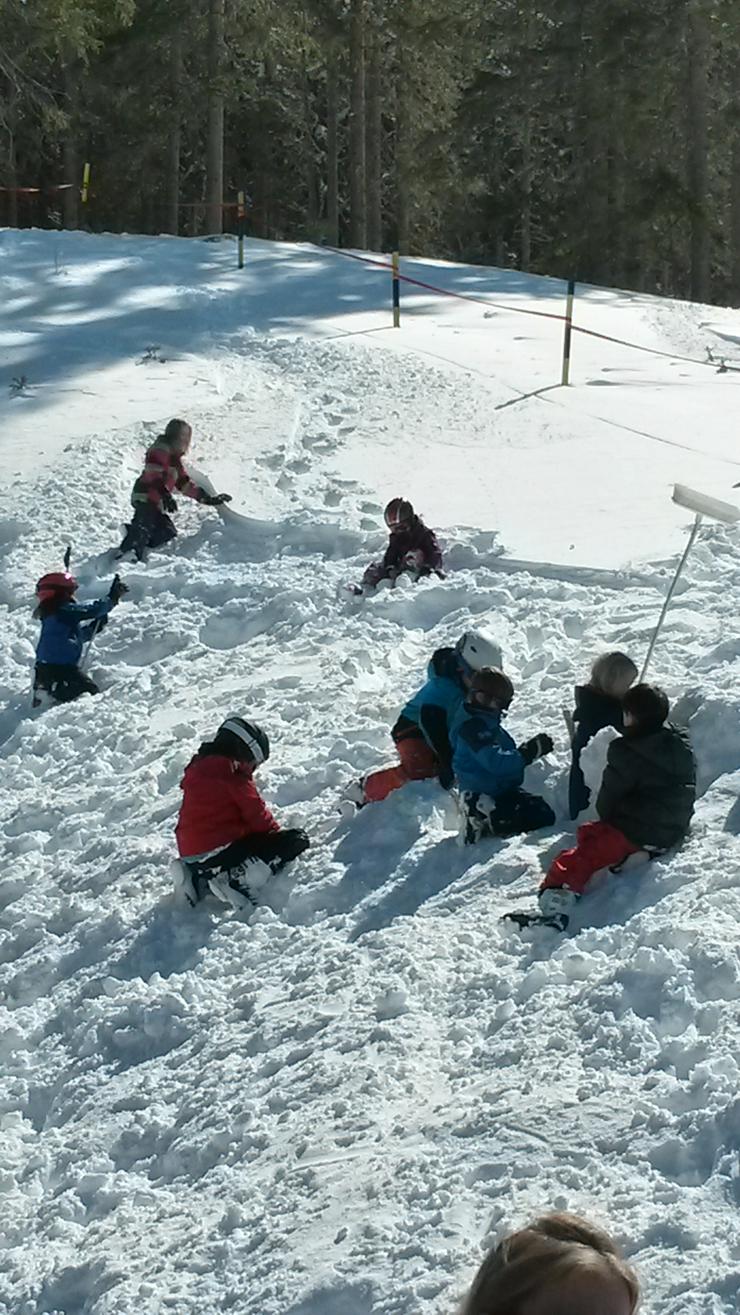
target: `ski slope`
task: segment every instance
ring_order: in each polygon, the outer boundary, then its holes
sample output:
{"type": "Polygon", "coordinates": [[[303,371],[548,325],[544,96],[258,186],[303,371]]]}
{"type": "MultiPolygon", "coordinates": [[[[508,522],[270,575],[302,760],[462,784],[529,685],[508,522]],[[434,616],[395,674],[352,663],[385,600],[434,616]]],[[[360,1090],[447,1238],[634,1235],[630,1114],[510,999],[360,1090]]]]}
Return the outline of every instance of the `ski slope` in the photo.
{"type": "MultiPolygon", "coordinates": [[[[234,243],[0,231],[1,416],[0,593],[5,641],[0,652],[0,1120],[2,1315],[248,1315],[450,1315],[493,1236],[548,1207],[588,1212],[613,1230],[643,1278],[647,1315],[730,1315],[740,1305],[740,1060],[740,531],[704,525],[653,663],[695,745],[701,794],[691,837],[676,857],[593,890],[568,937],[507,930],[500,915],[531,898],[547,860],[573,833],[565,815],[568,750],[561,710],[598,651],[616,646],[642,657],[691,518],[669,500],[674,480],[730,501],[740,499],[740,376],[575,335],[571,389],[558,389],[562,324],[520,311],[562,312],[565,291],[558,281],[426,261],[404,263],[415,279],[496,303],[496,308],[404,286],[402,329],[391,329],[387,272],[310,246],[249,242],[247,268],[236,271],[234,243]],[[461,850],[446,796],[432,783],[418,783],[349,820],[336,814],[343,786],[391,757],[388,730],[434,649],[476,623],[497,635],[518,693],[508,721],[518,739],[548,729],[557,751],[527,773],[559,813],[551,832],[461,850]],[[83,597],[97,597],[111,579],[100,555],[118,540],[144,447],[172,414],[194,423],[192,463],[235,500],[223,519],[181,498],[176,545],[126,572],[131,592],[96,643],[92,668],[103,694],[35,717],[29,710],[33,582],[71,547],[83,597]],[[193,911],[174,900],[168,874],[183,766],[229,711],[251,716],[269,731],[273,753],[258,780],[281,820],[311,830],[313,849],[277,880],[250,924],[210,902],[193,911]],[[382,505],[395,494],[407,494],[445,541],[449,578],[399,586],[358,604],[342,589],[383,546],[382,505]]],[[[576,321],[592,330],[702,361],[707,347],[732,359],[739,328],[735,312],[583,288],[576,321]]]]}

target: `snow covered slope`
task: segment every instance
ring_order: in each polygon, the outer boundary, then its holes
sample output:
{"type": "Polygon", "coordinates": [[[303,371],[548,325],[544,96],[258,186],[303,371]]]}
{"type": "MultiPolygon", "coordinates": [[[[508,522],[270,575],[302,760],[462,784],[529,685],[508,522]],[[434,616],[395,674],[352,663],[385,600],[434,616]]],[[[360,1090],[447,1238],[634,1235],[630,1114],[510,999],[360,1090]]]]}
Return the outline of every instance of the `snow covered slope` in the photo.
{"type": "MultiPolygon", "coordinates": [[[[578,337],[571,388],[504,405],[558,380],[560,324],[415,291],[401,331],[387,330],[386,273],[313,248],[250,244],[248,269],[236,272],[232,243],[0,233],[4,382],[26,375],[20,396],[2,388],[0,587],[5,641],[0,656],[0,984],[2,1264],[0,1308],[9,1315],[217,1315],[448,1315],[494,1232],[544,1208],[570,1206],[611,1225],[643,1275],[649,1315],[731,1315],[739,1306],[740,994],[740,534],[708,525],[702,532],[653,666],[693,734],[702,794],[691,838],[679,855],[592,892],[569,938],[509,932],[499,916],[529,896],[563,836],[567,747],[560,709],[597,651],[615,645],[643,655],[688,519],[669,499],[674,478],[728,499],[739,474],[740,378],[578,337]],[[476,622],[498,635],[518,692],[509,723],[520,736],[549,729],[558,751],[527,774],[559,810],[552,832],[461,851],[443,793],[422,782],[348,821],[335,813],[342,785],[390,757],[388,728],[434,649],[476,622]],[[86,597],[107,586],[99,555],[117,539],[144,445],[171,413],[194,421],[193,460],[250,520],[237,524],[181,501],[177,545],[126,573],[132,591],[94,647],[102,696],[32,717],[27,696],[36,627],[29,612],[33,581],[71,545],[86,597]],[[274,753],[259,778],[284,822],[306,823],[315,839],[307,857],[278,879],[250,924],[209,903],[193,911],[174,902],[167,875],[182,769],[200,741],[230,710],[246,713],[269,729],[274,753]],[[398,491],[409,494],[446,540],[450,576],[354,602],[341,589],[381,546],[381,504],[398,491]]],[[[737,332],[732,313],[592,291],[578,301],[579,320],[598,331],[697,358],[737,332]]],[[[415,278],[522,308],[561,310],[561,285],[510,274],[415,262],[415,278]]]]}

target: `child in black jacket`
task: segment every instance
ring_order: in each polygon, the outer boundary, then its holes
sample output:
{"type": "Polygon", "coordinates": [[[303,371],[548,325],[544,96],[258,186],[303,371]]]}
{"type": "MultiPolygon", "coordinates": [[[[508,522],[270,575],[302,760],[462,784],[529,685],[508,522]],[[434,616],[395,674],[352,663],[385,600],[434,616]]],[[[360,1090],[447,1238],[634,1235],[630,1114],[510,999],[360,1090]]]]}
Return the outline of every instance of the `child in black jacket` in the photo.
{"type": "Polygon", "coordinates": [[[590,797],[580,766],[580,756],[587,743],[601,729],[610,726],[621,732],[623,728],[622,700],[637,677],[638,671],[633,661],[622,652],[614,651],[602,655],[594,662],[589,683],[575,688],[575,709],[572,715],[573,731],[571,741],[572,761],[569,784],[569,813],[572,820],[589,805],[590,797]]]}
{"type": "Polygon", "coordinates": [[[442,554],[435,535],[414,511],[411,503],[401,498],[393,498],[384,511],[384,518],[390,534],[389,544],[381,561],[373,563],[365,570],[362,583],[363,589],[374,589],[382,579],[395,580],[401,573],[409,573],[415,580],[429,575],[433,572],[443,578],[442,568],[443,564],[442,554]]]}

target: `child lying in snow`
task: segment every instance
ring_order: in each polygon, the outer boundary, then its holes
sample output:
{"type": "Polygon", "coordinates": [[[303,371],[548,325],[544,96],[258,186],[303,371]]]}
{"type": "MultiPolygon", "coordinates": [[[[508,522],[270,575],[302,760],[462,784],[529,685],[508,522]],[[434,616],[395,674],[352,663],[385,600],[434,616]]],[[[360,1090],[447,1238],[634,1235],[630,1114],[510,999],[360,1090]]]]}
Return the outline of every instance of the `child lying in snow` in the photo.
{"type": "Polygon", "coordinates": [[[637,667],[631,659],[623,653],[616,651],[601,655],[594,663],[589,682],[575,689],[575,708],[572,718],[574,729],[572,741],[572,761],[569,785],[569,812],[572,819],[589,806],[590,796],[580,765],[581,752],[592,737],[601,729],[611,726],[621,732],[623,727],[622,699],[638,675],[637,667]]]}
{"type": "Polygon", "coordinates": [[[456,713],[450,731],[453,771],[461,791],[465,822],[464,838],[467,845],[489,836],[510,836],[552,825],[555,820],[555,813],[542,798],[529,794],[521,788],[526,766],[553,750],[553,742],[549,735],[541,733],[518,747],[500,723],[507,712],[514,694],[512,682],[501,670],[485,667],[474,674],[463,704],[456,713]]]}
{"type": "Polygon", "coordinates": [[[447,790],[453,782],[449,728],[452,718],[462,703],[474,672],[486,666],[501,663],[501,651],[495,641],[482,632],[468,631],[461,636],[454,648],[442,648],[435,651],[428,666],[426,683],[407,703],[391,731],[400,761],[398,765],[372,773],[349,787],[345,797],[359,807],[369,802],[378,802],[410,781],[437,777],[447,790]]]}
{"type": "Polygon", "coordinates": [[[181,784],[183,798],[176,829],[180,862],[172,869],[175,888],[182,890],[191,904],[196,904],[208,889],[222,901],[240,910],[253,910],[257,894],[271,876],[310,846],[308,837],[302,829],[282,830],[259,794],[253,780],[254,769],[269,758],[269,737],[258,727],[237,716],[229,716],[220,727],[213,741],[204,742],[186,769],[181,784]]]}
{"type": "Polygon", "coordinates": [[[596,805],[600,820],[578,827],[576,846],[557,855],[538,894],[542,919],[559,930],[565,930],[574,907],[594,873],[605,867],[619,868],[629,856],[642,852],[651,857],[678,844],[687,834],[695,802],[695,760],[685,732],[665,723],[669,712],[669,701],[661,689],[643,683],[628,691],[623,699],[624,733],[610,743],[606,766],[596,805]]]}
{"type": "Polygon", "coordinates": [[[363,589],[374,589],[382,579],[395,580],[401,573],[410,573],[416,580],[434,572],[443,578],[442,567],[443,563],[442,554],[434,534],[415,513],[411,503],[401,498],[394,498],[388,504],[384,513],[384,519],[390,533],[390,540],[382,560],[368,566],[363,577],[363,589]]]}
{"type": "Polygon", "coordinates": [[[79,582],[66,572],[47,573],[36,584],[37,605],[34,615],[41,620],[41,633],[37,647],[34,684],[34,706],[40,706],[39,692],[43,691],[59,702],[70,702],[84,693],[98,694],[98,686],[80,670],[79,665],[85,643],[107,623],[108,613],[117,605],[127,588],[116,576],[108,596],[87,604],[79,604],[74,597],[79,582]]]}
{"type": "Polygon", "coordinates": [[[183,464],[183,457],[188,451],[192,436],[192,427],[184,420],[174,419],[169,421],[164,432],[147,451],[143,471],[135,483],[131,498],[134,514],[118,552],[119,557],[132,550],[138,560],[145,560],[150,549],[160,547],[176,537],[177,531],[169,514],[177,510],[177,505],[172,495],[175,489],[204,505],[217,506],[232,500],[229,494],[210,495],[191,480],[183,464]]]}

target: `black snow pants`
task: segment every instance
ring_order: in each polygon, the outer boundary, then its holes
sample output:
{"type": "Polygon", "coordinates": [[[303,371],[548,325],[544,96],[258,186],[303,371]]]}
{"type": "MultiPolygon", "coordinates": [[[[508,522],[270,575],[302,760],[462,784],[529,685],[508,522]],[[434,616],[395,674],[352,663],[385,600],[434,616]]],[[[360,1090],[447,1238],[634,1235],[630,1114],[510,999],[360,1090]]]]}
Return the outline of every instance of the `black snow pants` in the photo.
{"type": "Polygon", "coordinates": [[[34,706],[38,706],[41,701],[36,698],[37,692],[45,691],[56,701],[62,703],[71,702],[84,693],[97,694],[99,690],[98,686],[76,666],[44,663],[36,663],[34,685],[34,706]]]}
{"type": "Polygon", "coordinates": [[[152,504],[137,506],[118,552],[123,554],[132,550],[139,561],[143,560],[149,550],[163,546],[177,536],[177,529],[170,517],[152,504]]]}

